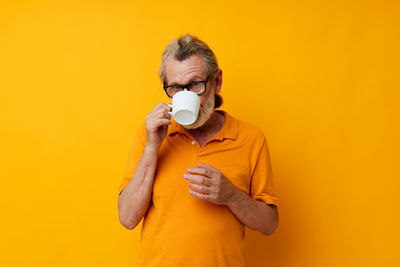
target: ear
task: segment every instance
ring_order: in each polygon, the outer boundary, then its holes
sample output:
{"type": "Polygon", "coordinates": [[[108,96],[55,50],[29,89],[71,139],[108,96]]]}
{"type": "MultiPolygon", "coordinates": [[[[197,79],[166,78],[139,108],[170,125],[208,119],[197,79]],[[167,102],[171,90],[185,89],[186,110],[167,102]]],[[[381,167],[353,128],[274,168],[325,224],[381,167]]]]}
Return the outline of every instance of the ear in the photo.
{"type": "Polygon", "coordinates": [[[218,94],[220,92],[222,84],[222,70],[220,69],[218,69],[215,79],[216,85],[215,90],[215,94],[218,94]]]}

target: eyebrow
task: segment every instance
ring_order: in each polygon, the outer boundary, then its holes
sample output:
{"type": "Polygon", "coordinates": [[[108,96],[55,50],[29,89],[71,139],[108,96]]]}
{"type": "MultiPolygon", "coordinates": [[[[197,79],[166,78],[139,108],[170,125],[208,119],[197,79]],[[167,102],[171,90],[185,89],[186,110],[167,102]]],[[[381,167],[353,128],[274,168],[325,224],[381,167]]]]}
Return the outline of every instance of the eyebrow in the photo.
{"type": "Polygon", "coordinates": [[[170,84],[167,83],[168,86],[177,85],[186,85],[191,83],[195,81],[201,80],[202,78],[200,76],[196,75],[194,76],[190,79],[189,78],[189,82],[184,84],[180,84],[175,82],[170,84]]]}

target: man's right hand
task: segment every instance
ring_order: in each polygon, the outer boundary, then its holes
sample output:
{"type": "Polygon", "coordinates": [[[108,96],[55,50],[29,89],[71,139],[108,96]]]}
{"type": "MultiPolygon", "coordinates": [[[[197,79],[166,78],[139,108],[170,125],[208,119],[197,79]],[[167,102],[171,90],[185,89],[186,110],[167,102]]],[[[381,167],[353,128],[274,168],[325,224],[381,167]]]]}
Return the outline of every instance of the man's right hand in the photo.
{"type": "Polygon", "coordinates": [[[172,124],[172,121],[170,119],[171,115],[168,112],[172,109],[166,104],[161,102],[155,106],[149,113],[146,118],[146,131],[147,135],[146,146],[150,146],[157,149],[161,146],[162,142],[166,136],[168,128],[168,125],[172,124]]]}

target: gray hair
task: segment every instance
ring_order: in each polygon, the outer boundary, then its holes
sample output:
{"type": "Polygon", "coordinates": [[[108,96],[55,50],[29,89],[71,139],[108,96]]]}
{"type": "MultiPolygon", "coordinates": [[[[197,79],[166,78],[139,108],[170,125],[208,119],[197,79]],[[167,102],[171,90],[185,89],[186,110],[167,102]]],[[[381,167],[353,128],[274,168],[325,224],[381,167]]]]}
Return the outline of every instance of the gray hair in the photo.
{"type": "MultiPolygon", "coordinates": [[[[171,41],[166,47],[162,55],[161,64],[158,71],[159,77],[162,83],[165,84],[166,82],[165,65],[167,59],[171,54],[177,61],[182,61],[188,58],[194,54],[199,54],[203,57],[205,64],[207,72],[209,78],[214,79],[218,71],[218,65],[217,60],[213,52],[206,43],[202,41],[196,37],[190,34],[184,34],[178,38],[171,41]]],[[[219,107],[222,103],[222,98],[220,95],[216,95],[216,100],[215,107],[219,107]]]]}

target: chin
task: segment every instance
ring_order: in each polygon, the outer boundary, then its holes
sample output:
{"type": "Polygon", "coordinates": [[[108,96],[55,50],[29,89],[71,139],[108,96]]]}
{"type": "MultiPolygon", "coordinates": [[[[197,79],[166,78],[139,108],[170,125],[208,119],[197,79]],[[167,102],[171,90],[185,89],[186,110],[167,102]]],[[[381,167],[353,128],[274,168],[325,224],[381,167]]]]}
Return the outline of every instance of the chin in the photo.
{"type": "Polygon", "coordinates": [[[211,117],[214,111],[214,104],[215,98],[214,93],[211,93],[211,94],[208,98],[204,106],[200,108],[197,120],[192,124],[184,126],[182,126],[186,129],[196,129],[202,127],[211,117]]]}
{"type": "Polygon", "coordinates": [[[213,112],[213,110],[210,111],[212,112],[208,112],[208,114],[203,113],[199,114],[199,116],[197,120],[192,124],[184,126],[182,126],[186,129],[196,129],[201,127],[210,119],[213,112]]]}
{"type": "Polygon", "coordinates": [[[200,123],[197,119],[195,123],[194,121],[194,123],[189,125],[184,125],[186,126],[182,125],[182,127],[184,127],[186,129],[195,129],[199,128],[205,124],[205,122],[200,123]]]}

